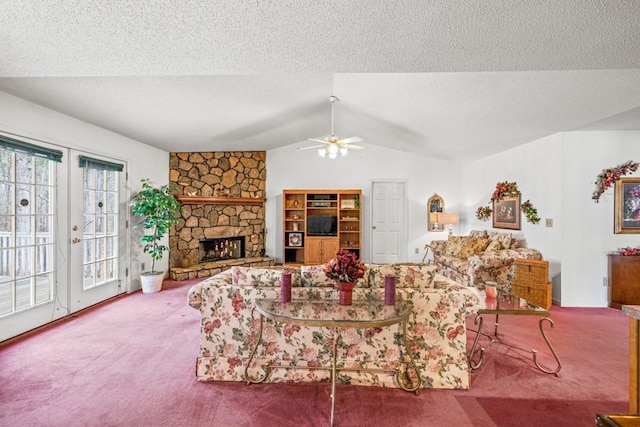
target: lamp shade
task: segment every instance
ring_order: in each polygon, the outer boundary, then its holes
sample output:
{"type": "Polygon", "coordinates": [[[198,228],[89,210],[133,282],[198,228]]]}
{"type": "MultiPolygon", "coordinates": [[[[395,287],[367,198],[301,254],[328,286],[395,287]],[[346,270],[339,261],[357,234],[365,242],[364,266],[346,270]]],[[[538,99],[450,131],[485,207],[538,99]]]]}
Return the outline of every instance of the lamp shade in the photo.
{"type": "Polygon", "coordinates": [[[438,219],[437,223],[448,224],[457,224],[459,221],[458,214],[454,213],[438,213],[437,215],[438,219]]]}

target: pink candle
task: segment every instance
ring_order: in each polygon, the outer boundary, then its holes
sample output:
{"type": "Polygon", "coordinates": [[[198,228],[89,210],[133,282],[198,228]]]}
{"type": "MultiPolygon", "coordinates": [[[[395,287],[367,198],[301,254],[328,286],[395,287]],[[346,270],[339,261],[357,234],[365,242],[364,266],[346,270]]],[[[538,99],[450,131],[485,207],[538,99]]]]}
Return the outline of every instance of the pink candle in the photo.
{"type": "Polygon", "coordinates": [[[396,279],[395,275],[385,275],[385,305],[395,305],[396,279]]]}
{"type": "Polygon", "coordinates": [[[280,280],[281,282],[281,297],[280,295],[281,302],[286,303],[291,302],[291,273],[282,272],[280,280]]]}

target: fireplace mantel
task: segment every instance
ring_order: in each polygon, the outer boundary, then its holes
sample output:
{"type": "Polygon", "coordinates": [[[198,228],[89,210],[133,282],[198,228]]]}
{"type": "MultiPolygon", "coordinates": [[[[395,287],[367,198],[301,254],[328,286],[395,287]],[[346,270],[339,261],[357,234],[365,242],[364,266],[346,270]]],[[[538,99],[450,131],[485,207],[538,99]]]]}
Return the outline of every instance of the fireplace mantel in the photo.
{"type": "Polygon", "coordinates": [[[177,200],[184,204],[240,204],[247,205],[262,204],[267,200],[264,198],[251,198],[229,197],[194,196],[176,195],[177,200]]]}

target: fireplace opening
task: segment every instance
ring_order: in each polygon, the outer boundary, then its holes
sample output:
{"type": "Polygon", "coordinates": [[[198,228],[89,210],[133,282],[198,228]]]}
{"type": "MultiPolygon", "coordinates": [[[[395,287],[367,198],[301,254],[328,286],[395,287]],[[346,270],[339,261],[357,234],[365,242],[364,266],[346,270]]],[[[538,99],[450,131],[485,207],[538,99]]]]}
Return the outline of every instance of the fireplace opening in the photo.
{"type": "Polygon", "coordinates": [[[216,238],[208,239],[202,239],[199,241],[200,253],[200,262],[207,262],[230,259],[243,258],[245,257],[245,236],[239,236],[237,237],[216,238]]]}

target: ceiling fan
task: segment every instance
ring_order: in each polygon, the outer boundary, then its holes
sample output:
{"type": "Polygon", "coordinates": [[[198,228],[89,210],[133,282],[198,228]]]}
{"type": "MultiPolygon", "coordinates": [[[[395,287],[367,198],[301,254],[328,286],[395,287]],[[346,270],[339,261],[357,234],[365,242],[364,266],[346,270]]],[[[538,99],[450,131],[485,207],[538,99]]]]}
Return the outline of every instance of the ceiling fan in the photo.
{"type": "Polygon", "coordinates": [[[337,97],[332,95],[329,99],[331,103],[331,135],[321,138],[309,138],[310,141],[323,143],[320,145],[314,145],[314,146],[298,148],[298,150],[304,150],[318,148],[319,155],[323,157],[336,158],[339,152],[342,156],[346,155],[349,149],[361,150],[366,148],[365,147],[351,144],[362,141],[362,137],[355,136],[344,139],[334,134],[334,103],[340,100],[337,97]]]}

